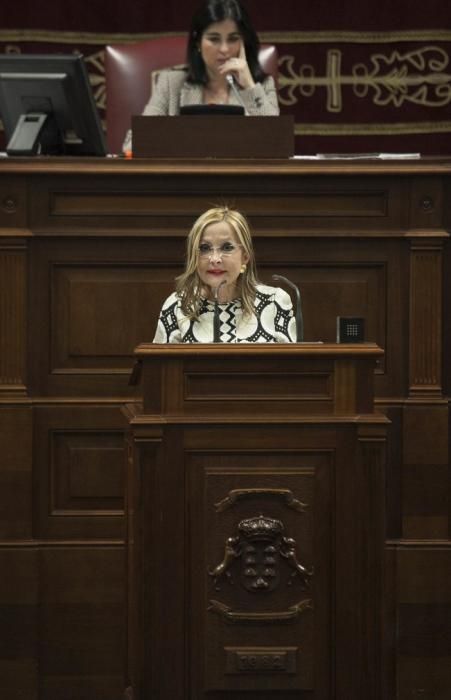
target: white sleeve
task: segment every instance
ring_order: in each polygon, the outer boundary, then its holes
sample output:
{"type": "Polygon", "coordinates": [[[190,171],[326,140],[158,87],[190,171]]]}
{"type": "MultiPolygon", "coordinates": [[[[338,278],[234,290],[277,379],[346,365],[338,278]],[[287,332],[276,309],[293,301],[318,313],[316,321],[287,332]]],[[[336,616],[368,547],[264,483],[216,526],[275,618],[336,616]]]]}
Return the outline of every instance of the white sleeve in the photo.
{"type": "Polygon", "coordinates": [[[159,75],[150,98],[143,111],[142,115],[159,116],[167,116],[169,113],[169,100],[170,90],[169,81],[170,71],[164,69],[159,75]]]}
{"type": "Polygon", "coordinates": [[[158,318],[157,326],[153,342],[156,343],[181,343],[181,331],[179,326],[180,308],[180,303],[177,295],[173,292],[166,300],[163,305],[158,318]]]}
{"type": "MultiPolygon", "coordinates": [[[[154,90],[142,113],[143,115],[152,116],[165,116],[169,114],[169,97],[170,93],[169,86],[169,71],[163,70],[158,77],[154,90]]],[[[132,150],[132,132],[130,128],[126,134],[122,149],[124,153],[132,150]]]]}
{"type": "Polygon", "coordinates": [[[275,311],[274,322],[276,342],[286,343],[287,342],[296,342],[296,323],[293,310],[293,307],[290,295],[284,290],[280,288],[276,288],[274,296],[274,303],[275,311]]]}

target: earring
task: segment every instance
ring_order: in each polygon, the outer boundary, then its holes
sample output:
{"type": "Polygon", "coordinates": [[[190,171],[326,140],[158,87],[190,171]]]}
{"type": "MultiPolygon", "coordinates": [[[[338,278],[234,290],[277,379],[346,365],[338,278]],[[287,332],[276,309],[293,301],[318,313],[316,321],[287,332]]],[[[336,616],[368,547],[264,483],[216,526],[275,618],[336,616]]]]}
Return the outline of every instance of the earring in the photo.
{"type": "Polygon", "coordinates": [[[243,274],[244,274],[247,268],[246,264],[242,264],[241,268],[240,269],[240,273],[243,274]]]}

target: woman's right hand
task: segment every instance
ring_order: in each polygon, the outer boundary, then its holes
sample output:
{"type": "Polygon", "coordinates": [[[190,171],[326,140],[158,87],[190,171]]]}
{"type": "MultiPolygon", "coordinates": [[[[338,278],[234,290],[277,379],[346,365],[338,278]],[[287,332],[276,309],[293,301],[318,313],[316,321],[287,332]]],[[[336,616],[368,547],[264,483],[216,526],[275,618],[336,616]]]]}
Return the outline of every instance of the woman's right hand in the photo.
{"type": "Polygon", "coordinates": [[[239,86],[243,89],[254,87],[255,85],[250,69],[248,65],[245,52],[244,44],[241,40],[240,45],[240,51],[238,57],[228,59],[220,68],[219,71],[222,75],[232,74],[239,86]]]}

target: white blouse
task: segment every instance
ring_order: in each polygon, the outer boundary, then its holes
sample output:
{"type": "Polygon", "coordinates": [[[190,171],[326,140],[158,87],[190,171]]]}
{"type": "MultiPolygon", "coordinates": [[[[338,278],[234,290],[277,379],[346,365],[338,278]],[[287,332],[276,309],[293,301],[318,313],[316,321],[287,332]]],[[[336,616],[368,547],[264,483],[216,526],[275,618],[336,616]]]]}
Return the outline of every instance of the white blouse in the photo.
{"type": "MultiPolygon", "coordinates": [[[[282,289],[264,285],[258,285],[254,306],[254,313],[251,317],[243,315],[241,300],[237,299],[229,302],[219,304],[220,332],[220,342],[227,343],[249,342],[254,343],[295,342],[296,336],[295,320],[290,296],[282,289]]],[[[214,302],[204,299],[202,303],[198,319],[190,319],[182,311],[180,298],[175,291],[165,300],[159,316],[154,343],[211,343],[214,338],[214,302]]]]}

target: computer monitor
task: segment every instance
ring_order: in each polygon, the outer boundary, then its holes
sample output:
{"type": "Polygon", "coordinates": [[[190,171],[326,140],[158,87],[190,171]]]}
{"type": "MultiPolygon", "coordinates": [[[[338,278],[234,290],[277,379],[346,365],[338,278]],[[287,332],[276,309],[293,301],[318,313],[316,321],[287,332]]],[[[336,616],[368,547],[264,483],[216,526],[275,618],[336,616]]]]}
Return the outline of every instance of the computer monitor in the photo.
{"type": "Polygon", "coordinates": [[[8,155],[63,155],[74,156],[85,155],[102,156],[106,154],[105,141],[97,108],[94,101],[84,60],[81,55],[41,55],[9,54],[0,56],[0,113],[6,134],[8,155]]]}

